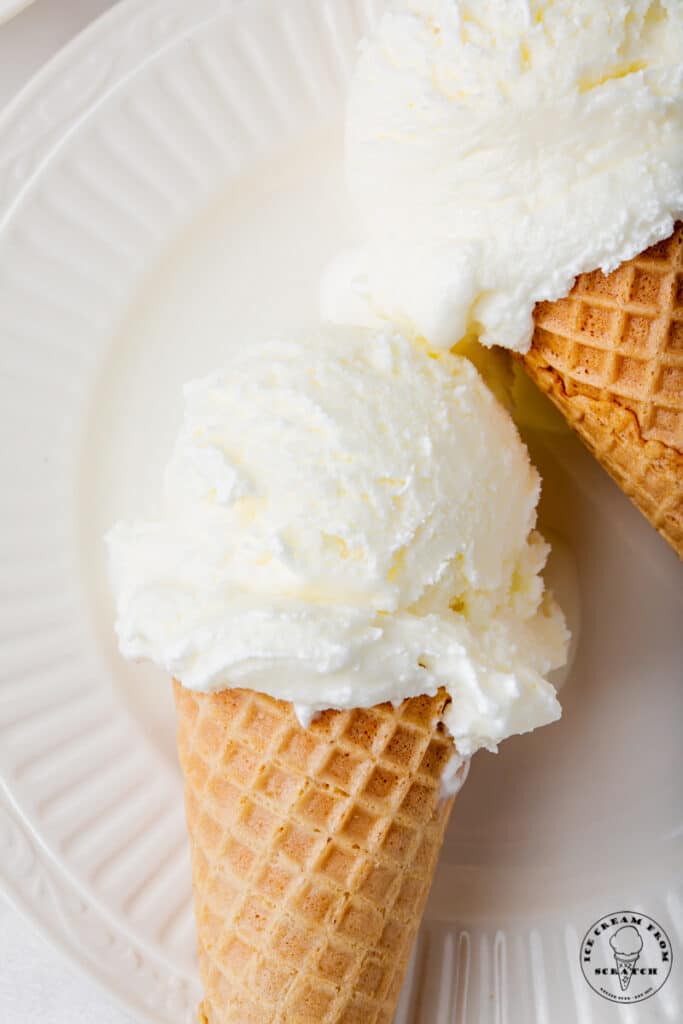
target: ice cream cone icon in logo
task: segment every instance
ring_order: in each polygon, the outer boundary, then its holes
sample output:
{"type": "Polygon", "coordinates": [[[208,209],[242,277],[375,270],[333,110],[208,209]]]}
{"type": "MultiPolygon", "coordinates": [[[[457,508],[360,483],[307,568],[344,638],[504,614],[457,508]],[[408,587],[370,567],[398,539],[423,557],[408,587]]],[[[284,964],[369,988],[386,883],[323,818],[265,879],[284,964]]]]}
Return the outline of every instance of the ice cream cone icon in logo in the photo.
{"type": "Polygon", "coordinates": [[[609,941],[617,967],[619,980],[622,991],[627,991],[643,947],[643,940],[637,928],[633,925],[626,925],[619,928],[612,936],[609,941]]]}
{"type": "Polygon", "coordinates": [[[584,935],[580,950],[580,966],[585,979],[596,994],[610,1001],[625,1004],[640,1002],[649,998],[659,991],[669,978],[673,960],[673,949],[665,929],[654,919],[639,911],[621,911],[606,915],[595,922],[584,935]]]}

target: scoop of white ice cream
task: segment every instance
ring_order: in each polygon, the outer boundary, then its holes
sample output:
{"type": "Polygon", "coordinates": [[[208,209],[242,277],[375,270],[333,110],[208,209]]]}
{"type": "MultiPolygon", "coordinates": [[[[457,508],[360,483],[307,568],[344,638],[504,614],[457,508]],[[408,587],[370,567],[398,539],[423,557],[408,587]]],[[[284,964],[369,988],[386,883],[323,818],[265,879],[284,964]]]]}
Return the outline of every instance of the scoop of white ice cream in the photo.
{"type": "Polygon", "coordinates": [[[120,645],[126,657],[152,659],[192,689],[207,691],[242,685],[294,702],[304,720],[320,709],[366,706],[447,688],[452,696],[448,723],[463,755],[556,719],[560,713],[554,690],[543,676],[566,657],[565,623],[539,577],[548,548],[533,530],[540,482],[512,423],[465,358],[431,353],[396,334],[327,328],[248,347],[216,375],[187,385],[185,421],[166,475],[167,513],[163,521],[117,525],[108,536],[120,645]]]}
{"type": "Polygon", "coordinates": [[[643,941],[637,929],[633,926],[621,926],[612,936],[609,941],[614,952],[623,956],[634,956],[642,951],[643,941]]]}
{"type": "Polygon", "coordinates": [[[525,351],[531,336],[533,306],[537,301],[565,296],[578,273],[601,268],[607,272],[668,234],[683,211],[683,3],[677,0],[393,0],[375,35],[362,49],[350,94],[347,130],[347,176],[362,222],[363,249],[334,268],[324,287],[323,312],[332,320],[369,324],[388,318],[409,335],[426,338],[435,347],[450,347],[468,332],[481,332],[481,341],[525,351]]]}

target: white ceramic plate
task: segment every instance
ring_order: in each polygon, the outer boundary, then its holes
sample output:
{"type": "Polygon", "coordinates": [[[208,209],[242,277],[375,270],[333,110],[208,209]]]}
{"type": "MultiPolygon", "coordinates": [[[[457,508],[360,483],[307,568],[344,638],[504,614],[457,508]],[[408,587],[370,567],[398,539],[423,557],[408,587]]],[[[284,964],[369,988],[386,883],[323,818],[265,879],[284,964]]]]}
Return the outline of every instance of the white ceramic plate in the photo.
{"type": "MultiPolygon", "coordinates": [[[[0,558],[0,772],[0,876],[12,899],[67,953],[143,1021],[191,1022],[198,996],[185,834],[168,682],[152,670],[122,664],[115,648],[101,537],[114,519],[153,513],[159,499],[161,474],[179,418],[182,382],[218,366],[227,348],[279,327],[315,318],[320,268],[353,233],[341,179],[341,109],[357,41],[376,19],[381,0],[127,0],[55,60],[0,121],[0,558]]],[[[683,913],[681,897],[681,686],[683,599],[679,561],[570,436],[531,430],[527,438],[546,479],[541,525],[563,540],[578,568],[583,625],[560,724],[506,744],[497,758],[479,754],[455,812],[398,1018],[404,1024],[558,1024],[681,1020],[683,913]],[[593,921],[617,907],[642,910],[664,925],[674,945],[674,970],[659,994],[635,1007],[615,1007],[590,991],[579,970],[579,939],[593,921]]]]}
{"type": "Polygon", "coordinates": [[[8,21],[35,1],[33,0],[0,0],[0,24],[8,21]]]}

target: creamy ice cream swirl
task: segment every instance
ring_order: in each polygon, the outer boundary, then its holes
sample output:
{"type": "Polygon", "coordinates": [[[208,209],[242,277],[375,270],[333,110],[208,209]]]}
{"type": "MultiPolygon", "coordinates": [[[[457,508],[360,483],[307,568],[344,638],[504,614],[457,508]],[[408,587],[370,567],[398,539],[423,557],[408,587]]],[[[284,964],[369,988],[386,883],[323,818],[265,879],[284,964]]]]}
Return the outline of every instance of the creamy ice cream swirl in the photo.
{"type": "Polygon", "coordinates": [[[253,345],[232,358],[221,373],[187,385],[185,419],[166,476],[166,510],[157,521],[116,525],[108,537],[120,646],[127,658],[150,658],[189,687],[203,692],[242,685],[294,703],[304,721],[321,709],[366,706],[447,689],[452,698],[447,721],[462,756],[559,717],[555,691],[544,677],[566,657],[564,620],[541,581],[548,548],[534,529],[540,482],[512,423],[467,360],[414,345],[397,333],[327,328],[253,345]]]}
{"type": "Polygon", "coordinates": [[[577,274],[601,268],[607,272],[671,233],[675,220],[683,216],[683,3],[673,0],[394,0],[361,52],[351,88],[347,119],[347,178],[359,215],[362,246],[332,268],[323,291],[323,310],[328,319],[372,325],[388,319],[411,337],[425,337],[432,346],[449,348],[467,333],[480,333],[482,341],[524,351],[530,342],[534,303],[567,295],[577,274]]]}

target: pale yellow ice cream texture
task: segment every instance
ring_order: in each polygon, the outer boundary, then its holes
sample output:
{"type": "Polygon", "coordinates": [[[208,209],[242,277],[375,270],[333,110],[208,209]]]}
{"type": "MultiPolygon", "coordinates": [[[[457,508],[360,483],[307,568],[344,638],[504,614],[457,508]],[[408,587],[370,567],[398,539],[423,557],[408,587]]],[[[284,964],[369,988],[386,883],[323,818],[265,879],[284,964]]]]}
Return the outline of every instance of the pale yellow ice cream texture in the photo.
{"type": "Polygon", "coordinates": [[[249,346],[231,358],[222,372],[186,386],[184,422],[167,471],[165,515],[156,521],[118,525],[107,535],[120,645],[127,658],[150,658],[190,688],[201,691],[245,686],[295,703],[304,723],[320,709],[366,706],[447,689],[452,697],[447,722],[462,756],[557,719],[561,712],[547,673],[566,659],[567,634],[563,618],[540,576],[549,549],[534,529],[540,482],[509,415],[494,399],[469,361],[447,353],[435,354],[389,330],[377,333],[327,327],[249,346]]]}
{"type": "Polygon", "coordinates": [[[327,319],[373,325],[388,319],[411,337],[425,337],[433,347],[450,348],[467,333],[479,333],[482,341],[524,351],[531,340],[533,304],[568,294],[576,274],[601,268],[607,272],[671,233],[674,221],[683,215],[683,2],[673,0],[394,0],[360,53],[350,92],[347,126],[347,181],[360,219],[360,248],[341,257],[324,282],[322,306],[327,319]]]}

